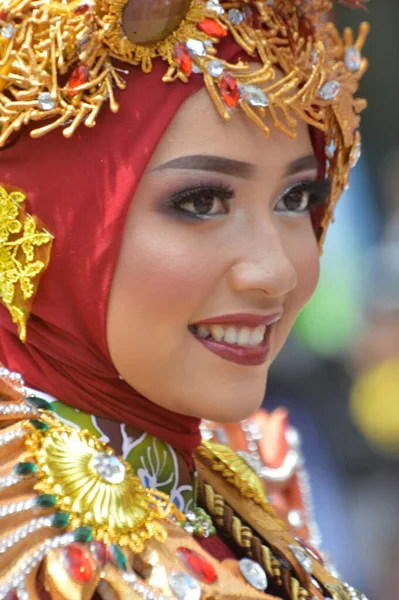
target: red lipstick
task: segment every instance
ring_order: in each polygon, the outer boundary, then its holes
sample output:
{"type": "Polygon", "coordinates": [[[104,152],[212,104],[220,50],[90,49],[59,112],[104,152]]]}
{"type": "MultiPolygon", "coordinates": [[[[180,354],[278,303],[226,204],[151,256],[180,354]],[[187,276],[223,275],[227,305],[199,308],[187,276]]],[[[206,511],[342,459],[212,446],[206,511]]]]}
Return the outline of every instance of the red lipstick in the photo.
{"type": "Polygon", "coordinates": [[[266,362],[270,353],[270,336],[272,324],[281,318],[282,312],[271,315],[259,315],[239,313],[221,316],[212,318],[195,323],[190,326],[190,330],[199,342],[200,342],[209,350],[224,359],[243,366],[260,366],[266,362]],[[211,337],[205,338],[198,336],[195,329],[200,326],[215,325],[255,328],[261,326],[266,326],[266,331],[262,343],[255,346],[248,346],[229,344],[223,341],[217,341],[211,337]]]}

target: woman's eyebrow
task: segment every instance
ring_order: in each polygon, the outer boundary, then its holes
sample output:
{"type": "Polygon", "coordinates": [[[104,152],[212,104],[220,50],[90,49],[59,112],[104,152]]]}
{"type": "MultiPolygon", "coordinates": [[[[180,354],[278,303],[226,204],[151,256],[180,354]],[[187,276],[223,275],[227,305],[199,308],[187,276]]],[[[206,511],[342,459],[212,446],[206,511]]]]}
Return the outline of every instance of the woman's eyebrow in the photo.
{"type": "MultiPolygon", "coordinates": [[[[239,177],[245,179],[253,179],[259,169],[254,164],[224,157],[212,155],[190,155],[179,157],[166,162],[152,169],[156,171],[169,169],[196,170],[221,173],[226,175],[239,177]]],[[[285,175],[290,176],[294,175],[302,171],[314,169],[318,169],[318,163],[314,154],[309,154],[301,157],[293,161],[288,165],[285,175]]]]}
{"type": "Polygon", "coordinates": [[[314,170],[312,169],[318,170],[319,164],[314,154],[308,154],[297,159],[291,162],[287,167],[285,175],[288,177],[296,174],[303,171],[314,170]]]}
{"type": "Polygon", "coordinates": [[[176,158],[169,161],[154,168],[154,170],[176,169],[189,170],[197,170],[222,173],[227,175],[239,177],[245,179],[252,179],[257,171],[256,166],[250,163],[213,155],[190,155],[176,158]]]}

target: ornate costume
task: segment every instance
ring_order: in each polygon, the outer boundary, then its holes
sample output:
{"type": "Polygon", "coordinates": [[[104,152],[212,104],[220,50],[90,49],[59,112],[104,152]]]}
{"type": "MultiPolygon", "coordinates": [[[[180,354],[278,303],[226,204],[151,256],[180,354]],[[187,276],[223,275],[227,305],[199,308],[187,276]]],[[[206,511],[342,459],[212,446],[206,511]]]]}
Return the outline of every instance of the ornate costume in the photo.
{"type": "Polygon", "coordinates": [[[189,0],[177,2],[101,0],[0,0],[0,302],[0,357],[7,367],[0,374],[0,599],[149,599],[211,600],[224,599],[361,600],[365,597],[330,573],[318,552],[302,539],[293,537],[267,500],[261,480],[244,459],[224,446],[200,442],[199,421],[154,406],[120,378],[110,358],[105,336],[107,302],[127,213],[140,179],[165,129],[184,100],[204,85],[222,118],[230,121],[240,109],[268,135],[263,119],[268,110],[276,127],[294,138],[298,118],[309,125],[322,179],[327,175],[333,185],[328,203],[313,210],[312,217],[320,248],[335,205],[360,154],[359,115],[366,102],[353,97],[368,63],[361,54],[369,26],[363,24],[356,40],[348,29],[342,38],[324,15],[333,6],[329,0],[189,0]],[[52,395],[50,402],[32,388],[52,395]]]}

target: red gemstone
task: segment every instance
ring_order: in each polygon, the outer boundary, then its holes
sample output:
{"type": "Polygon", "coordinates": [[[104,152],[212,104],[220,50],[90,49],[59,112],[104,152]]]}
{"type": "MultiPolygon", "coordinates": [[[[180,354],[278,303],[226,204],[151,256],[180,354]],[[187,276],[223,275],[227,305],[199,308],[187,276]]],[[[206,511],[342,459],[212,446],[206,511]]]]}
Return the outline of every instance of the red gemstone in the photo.
{"type": "Polygon", "coordinates": [[[308,552],[310,554],[318,561],[322,564],[324,564],[324,561],[322,556],[320,552],[305,540],[301,538],[296,538],[299,542],[308,552]]]}
{"type": "Polygon", "coordinates": [[[2,21],[6,21],[8,17],[8,15],[7,11],[0,11],[0,20],[2,21]]]}
{"type": "Polygon", "coordinates": [[[187,48],[183,43],[179,42],[175,46],[174,53],[177,64],[183,73],[188,77],[192,74],[192,60],[187,48]]]}
{"type": "Polygon", "coordinates": [[[179,547],[176,552],[177,557],[187,571],[203,583],[212,584],[217,580],[217,574],[215,569],[212,564],[198,553],[197,552],[186,547],[179,547]]]}
{"type": "Polygon", "coordinates": [[[80,92],[74,89],[88,82],[89,74],[89,68],[85,65],[81,65],[73,70],[69,78],[68,83],[68,87],[69,95],[72,97],[80,92]]]}
{"type": "Polygon", "coordinates": [[[13,589],[9,591],[5,597],[5,600],[18,600],[18,596],[16,592],[13,589]]]}
{"type": "Polygon", "coordinates": [[[93,541],[90,545],[90,549],[97,563],[100,568],[104,567],[107,561],[107,547],[103,542],[99,541],[93,541]]]}
{"type": "Polygon", "coordinates": [[[225,73],[221,81],[220,85],[221,95],[223,100],[228,107],[233,108],[237,105],[239,98],[239,92],[237,83],[233,76],[229,73],[225,73]]]}
{"type": "Polygon", "coordinates": [[[80,544],[74,542],[64,548],[63,553],[64,562],[66,569],[73,579],[79,583],[86,583],[93,577],[93,564],[88,553],[84,550],[80,544]]]}
{"type": "Polygon", "coordinates": [[[206,18],[197,25],[198,29],[209,35],[213,37],[217,37],[221,38],[227,36],[227,30],[225,29],[218,23],[212,19],[206,18]]]}
{"type": "Polygon", "coordinates": [[[77,14],[84,14],[90,11],[91,12],[93,7],[91,3],[92,2],[87,2],[83,0],[74,10],[74,13],[77,14]]]}

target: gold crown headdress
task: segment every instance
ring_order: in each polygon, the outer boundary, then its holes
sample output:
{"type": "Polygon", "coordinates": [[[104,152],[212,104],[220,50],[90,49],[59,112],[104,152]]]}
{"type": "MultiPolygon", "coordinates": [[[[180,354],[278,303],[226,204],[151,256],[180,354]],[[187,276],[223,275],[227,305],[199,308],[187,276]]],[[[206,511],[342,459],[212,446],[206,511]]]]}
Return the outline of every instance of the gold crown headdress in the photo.
{"type": "MultiPolygon", "coordinates": [[[[231,119],[235,109],[241,108],[268,136],[269,131],[263,119],[268,110],[275,126],[291,137],[295,137],[298,118],[325,133],[327,175],[332,185],[331,197],[326,207],[319,235],[321,245],[336,202],[348,183],[349,171],[360,155],[359,114],[366,105],[365,101],[354,97],[360,78],[367,68],[367,61],[361,54],[368,32],[368,25],[363,22],[356,40],[349,28],[341,38],[334,24],[325,18],[334,4],[332,0],[0,0],[0,151],[23,126],[31,125],[30,135],[35,139],[61,126],[64,137],[70,138],[79,126],[93,127],[100,110],[107,105],[115,113],[118,109],[117,95],[128,84],[114,60],[132,64],[149,74],[155,58],[166,62],[165,82],[182,81],[201,76],[212,100],[223,118],[231,119]],[[239,47],[253,60],[251,65],[242,60],[230,63],[218,56],[219,41],[228,36],[232,37],[239,47]]],[[[0,284],[0,299],[10,308],[14,307],[15,293],[6,300],[0,284]]],[[[366,0],[337,0],[352,7],[362,6],[366,0]]],[[[34,289],[30,287],[28,302],[32,300],[34,289]]],[[[6,236],[6,241],[15,245],[16,240],[6,236]]],[[[20,235],[17,241],[22,244],[25,238],[20,235]]],[[[36,289],[38,278],[35,272],[34,279],[36,289]]]]}
{"type": "MultiPolygon", "coordinates": [[[[262,119],[266,109],[270,111],[275,126],[294,138],[298,118],[325,132],[329,175],[333,184],[332,201],[325,217],[326,223],[330,220],[334,204],[348,181],[348,172],[360,154],[359,113],[365,106],[365,101],[354,98],[359,79],[367,68],[367,61],[360,55],[368,32],[368,25],[363,23],[356,41],[350,28],[340,37],[333,23],[325,21],[325,14],[334,6],[331,0],[145,0],[0,0],[0,148],[23,126],[33,122],[39,123],[31,132],[31,137],[39,137],[58,127],[63,127],[63,136],[70,137],[81,124],[92,128],[101,109],[107,102],[113,112],[119,110],[114,88],[124,89],[126,84],[113,59],[139,66],[146,72],[151,72],[153,60],[159,57],[168,64],[164,82],[186,81],[201,74],[212,99],[223,118],[229,121],[233,109],[238,105],[268,135],[268,129],[262,119]],[[218,41],[230,34],[239,46],[260,65],[255,71],[242,61],[232,64],[218,58],[218,41]],[[284,73],[282,78],[276,78],[277,68],[284,73]]],[[[338,0],[352,6],[362,6],[365,0],[338,0]]]]}

